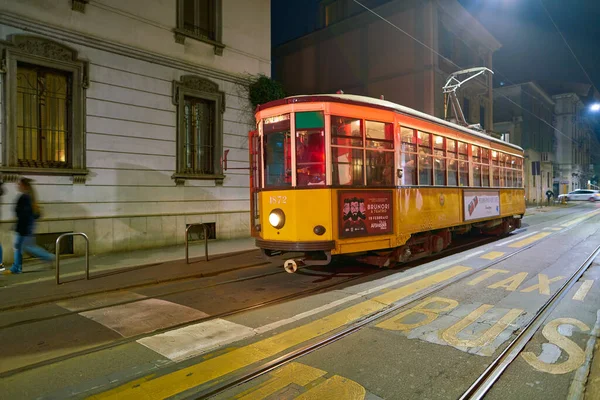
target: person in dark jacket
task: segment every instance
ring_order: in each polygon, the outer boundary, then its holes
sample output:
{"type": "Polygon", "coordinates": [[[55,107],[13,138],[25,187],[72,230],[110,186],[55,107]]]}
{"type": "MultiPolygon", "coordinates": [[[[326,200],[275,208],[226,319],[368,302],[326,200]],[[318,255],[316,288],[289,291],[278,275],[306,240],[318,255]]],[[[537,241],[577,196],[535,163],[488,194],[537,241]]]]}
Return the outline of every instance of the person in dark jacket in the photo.
{"type": "MultiPolygon", "coordinates": [[[[3,265],[3,255],[2,246],[0,242],[0,272],[6,271],[3,265]]],[[[4,187],[3,182],[4,181],[0,180],[0,195],[1,197],[4,193],[4,187]]]]}
{"type": "Polygon", "coordinates": [[[15,208],[17,219],[16,230],[14,245],[14,263],[10,270],[14,274],[18,274],[22,272],[22,255],[23,251],[49,262],[54,261],[54,256],[35,244],[35,239],[33,235],[35,220],[40,217],[40,211],[33,188],[31,184],[31,179],[25,178],[20,178],[18,185],[18,190],[22,193],[19,197],[15,208]]]}

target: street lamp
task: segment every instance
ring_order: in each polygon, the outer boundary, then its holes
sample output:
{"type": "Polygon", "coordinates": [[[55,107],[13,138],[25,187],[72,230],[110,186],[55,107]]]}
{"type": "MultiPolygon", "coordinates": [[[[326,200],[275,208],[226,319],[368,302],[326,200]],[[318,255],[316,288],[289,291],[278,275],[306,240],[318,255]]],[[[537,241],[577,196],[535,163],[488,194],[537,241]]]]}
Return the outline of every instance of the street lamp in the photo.
{"type": "Polygon", "coordinates": [[[590,110],[593,112],[597,112],[600,111],[600,103],[595,103],[590,106],[590,110]]]}

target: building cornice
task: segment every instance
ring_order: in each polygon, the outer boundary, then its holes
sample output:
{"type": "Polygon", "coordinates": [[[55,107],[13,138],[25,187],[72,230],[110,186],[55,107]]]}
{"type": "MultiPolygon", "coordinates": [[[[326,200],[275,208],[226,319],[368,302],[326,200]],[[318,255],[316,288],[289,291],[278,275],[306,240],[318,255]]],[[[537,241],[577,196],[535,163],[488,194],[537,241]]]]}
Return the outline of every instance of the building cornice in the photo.
{"type": "Polygon", "coordinates": [[[90,35],[61,28],[36,20],[28,18],[18,15],[4,12],[0,14],[0,23],[18,28],[28,32],[57,40],[105,51],[167,67],[174,68],[208,78],[218,79],[238,84],[247,85],[250,83],[250,79],[245,75],[221,71],[205,66],[200,66],[195,63],[182,60],[174,57],[162,55],[161,54],[127,45],[110,41],[90,35]]]}

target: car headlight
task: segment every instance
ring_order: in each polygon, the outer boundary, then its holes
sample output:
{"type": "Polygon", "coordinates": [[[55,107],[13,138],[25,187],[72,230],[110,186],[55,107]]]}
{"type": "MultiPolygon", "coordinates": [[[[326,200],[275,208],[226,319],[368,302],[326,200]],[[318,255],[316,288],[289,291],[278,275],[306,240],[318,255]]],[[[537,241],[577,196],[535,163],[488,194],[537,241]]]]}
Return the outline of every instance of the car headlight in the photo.
{"type": "Polygon", "coordinates": [[[280,209],[273,209],[269,215],[269,222],[273,227],[277,229],[281,229],[284,226],[285,222],[285,216],[284,212],[280,209]]]}

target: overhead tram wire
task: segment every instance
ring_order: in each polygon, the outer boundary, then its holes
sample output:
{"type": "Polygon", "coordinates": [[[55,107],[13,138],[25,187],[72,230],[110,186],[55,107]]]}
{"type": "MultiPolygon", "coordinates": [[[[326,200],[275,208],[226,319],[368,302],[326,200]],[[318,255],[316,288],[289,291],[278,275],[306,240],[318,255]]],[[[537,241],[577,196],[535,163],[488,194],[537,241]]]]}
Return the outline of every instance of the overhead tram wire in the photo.
{"type": "Polygon", "coordinates": [[[550,13],[544,4],[543,0],[540,0],[540,4],[546,13],[559,34],[567,47],[575,59],[577,63],[596,92],[599,92],[595,85],[593,81],[581,63],[571,47],[566,39],[560,30],[558,26],[552,17],[550,13]]]}
{"type": "MultiPolygon", "coordinates": [[[[380,19],[415,41],[456,67],[460,70],[465,69],[453,61],[438,52],[420,40],[398,26],[362,3],[357,0],[352,0],[357,4],[380,19]]],[[[538,116],[534,114],[509,98],[506,95],[500,94],[500,96],[532,116],[551,128],[574,143],[576,143],[576,140],[570,137],[538,116]]],[[[506,75],[495,69],[494,71],[506,78],[506,75]]],[[[505,79],[510,85],[517,85],[514,83],[507,79],[505,79]]],[[[528,93],[527,94],[534,98],[536,98],[528,93]]]]}

